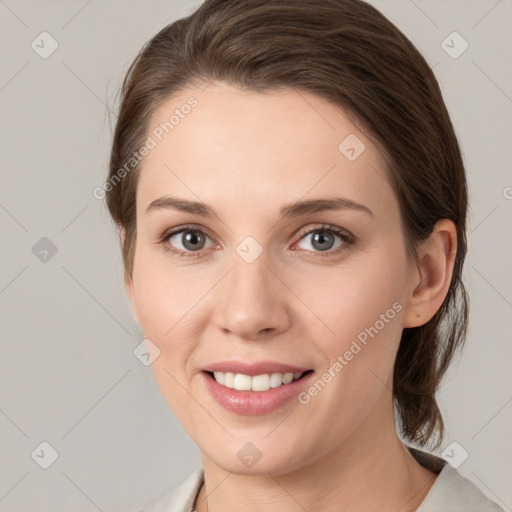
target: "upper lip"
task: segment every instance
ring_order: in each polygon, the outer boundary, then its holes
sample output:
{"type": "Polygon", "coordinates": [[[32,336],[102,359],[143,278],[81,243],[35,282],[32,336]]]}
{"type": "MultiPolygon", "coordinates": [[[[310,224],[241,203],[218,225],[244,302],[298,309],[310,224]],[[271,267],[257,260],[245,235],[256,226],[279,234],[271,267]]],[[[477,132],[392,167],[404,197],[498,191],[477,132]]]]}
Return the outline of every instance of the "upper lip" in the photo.
{"type": "Polygon", "coordinates": [[[264,374],[281,373],[302,373],[309,370],[311,368],[294,366],[277,362],[269,361],[264,361],[251,363],[238,361],[221,361],[209,365],[203,369],[204,371],[219,372],[225,372],[238,373],[253,376],[264,374]]]}

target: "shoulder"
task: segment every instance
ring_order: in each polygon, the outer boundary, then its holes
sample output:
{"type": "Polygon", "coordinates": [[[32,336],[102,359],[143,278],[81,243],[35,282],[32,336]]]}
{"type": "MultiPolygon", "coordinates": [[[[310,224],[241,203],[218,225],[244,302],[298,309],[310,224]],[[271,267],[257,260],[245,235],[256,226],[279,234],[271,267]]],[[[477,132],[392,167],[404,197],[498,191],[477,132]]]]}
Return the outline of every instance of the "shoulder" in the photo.
{"type": "Polygon", "coordinates": [[[493,501],[486,497],[480,489],[472,482],[461,474],[448,463],[439,457],[417,450],[413,454],[420,463],[429,469],[440,469],[439,473],[436,480],[418,509],[417,512],[504,512],[504,510],[493,501]]]}
{"type": "Polygon", "coordinates": [[[142,508],[130,512],[192,512],[195,499],[200,488],[203,482],[204,475],[202,465],[186,478],[181,484],[167,492],[155,501],[142,508]]]}

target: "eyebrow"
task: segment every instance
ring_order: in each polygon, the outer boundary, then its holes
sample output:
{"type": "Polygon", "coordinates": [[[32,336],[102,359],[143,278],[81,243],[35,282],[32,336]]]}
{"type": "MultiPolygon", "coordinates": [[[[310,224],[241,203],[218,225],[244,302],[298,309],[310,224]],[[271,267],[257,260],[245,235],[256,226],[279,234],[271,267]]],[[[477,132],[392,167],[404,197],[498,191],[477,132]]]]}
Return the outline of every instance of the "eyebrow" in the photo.
{"type": "MultiPolygon", "coordinates": [[[[283,205],[280,209],[280,218],[293,218],[326,210],[341,210],[348,209],[366,213],[374,217],[373,213],[368,207],[348,199],[340,197],[327,197],[295,202],[283,205]]],[[[163,196],[151,202],[147,208],[146,213],[157,210],[164,209],[174,209],[207,218],[219,216],[214,209],[205,203],[171,196],[163,196]]]]}

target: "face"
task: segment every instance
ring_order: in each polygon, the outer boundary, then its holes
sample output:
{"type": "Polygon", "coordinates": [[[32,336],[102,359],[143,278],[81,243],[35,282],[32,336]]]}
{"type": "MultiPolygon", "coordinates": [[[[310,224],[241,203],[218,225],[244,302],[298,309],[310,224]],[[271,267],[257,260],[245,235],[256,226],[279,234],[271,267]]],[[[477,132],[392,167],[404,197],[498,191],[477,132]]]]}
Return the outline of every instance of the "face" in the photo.
{"type": "Polygon", "coordinates": [[[150,124],[151,148],[143,160],[137,192],[137,237],[133,273],[125,282],[134,314],[145,335],[161,352],[152,364],[155,379],[169,407],[203,454],[228,471],[251,474],[283,473],[309,465],[322,456],[348,446],[355,436],[370,435],[392,420],[391,375],[414,277],[406,256],[397,199],[389,183],[381,151],[352,123],[345,111],[314,95],[287,89],[263,94],[240,90],[223,83],[212,83],[205,89],[187,89],[169,99],[154,115],[150,124]],[[162,126],[178,108],[178,120],[167,134],[162,126]],[[294,373],[298,380],[285,384],[272,373],[294,373]],[[245,390],[231,388],[215,381],[207,370],[216,370],[218,380],[245,390]],[[260,459],[251,467],[249,457],[260,459]],[[185,202],[198,202],[203,209],[185,202]],[[164,201],[172,197],[182,203],[164,201]]]}

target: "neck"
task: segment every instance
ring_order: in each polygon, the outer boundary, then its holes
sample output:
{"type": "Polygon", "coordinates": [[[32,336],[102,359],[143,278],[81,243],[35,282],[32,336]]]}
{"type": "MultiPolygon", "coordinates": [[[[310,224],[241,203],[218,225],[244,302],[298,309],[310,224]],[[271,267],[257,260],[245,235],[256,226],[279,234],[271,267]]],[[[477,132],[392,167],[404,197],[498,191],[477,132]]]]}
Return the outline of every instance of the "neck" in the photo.
{"type": "Polygon", "coordinates": [[[196,512],[257,512],[261,511],[270,512],[317,510],[328,512],[346,512],[356,510],[363,512],[378,510],[382,512],[391,511],[411,512],[417,509],[430,489],[437,476],[423,467],[417,462],[397,436],[392,415],[389,422],[383,423],[369,421],[357,429],[350,438],[337,445],[324,456],[289,473],[275,475],[239,475],[222,469],[202,453],[205,483],[201,489],[195,504],[196,512]]]}

